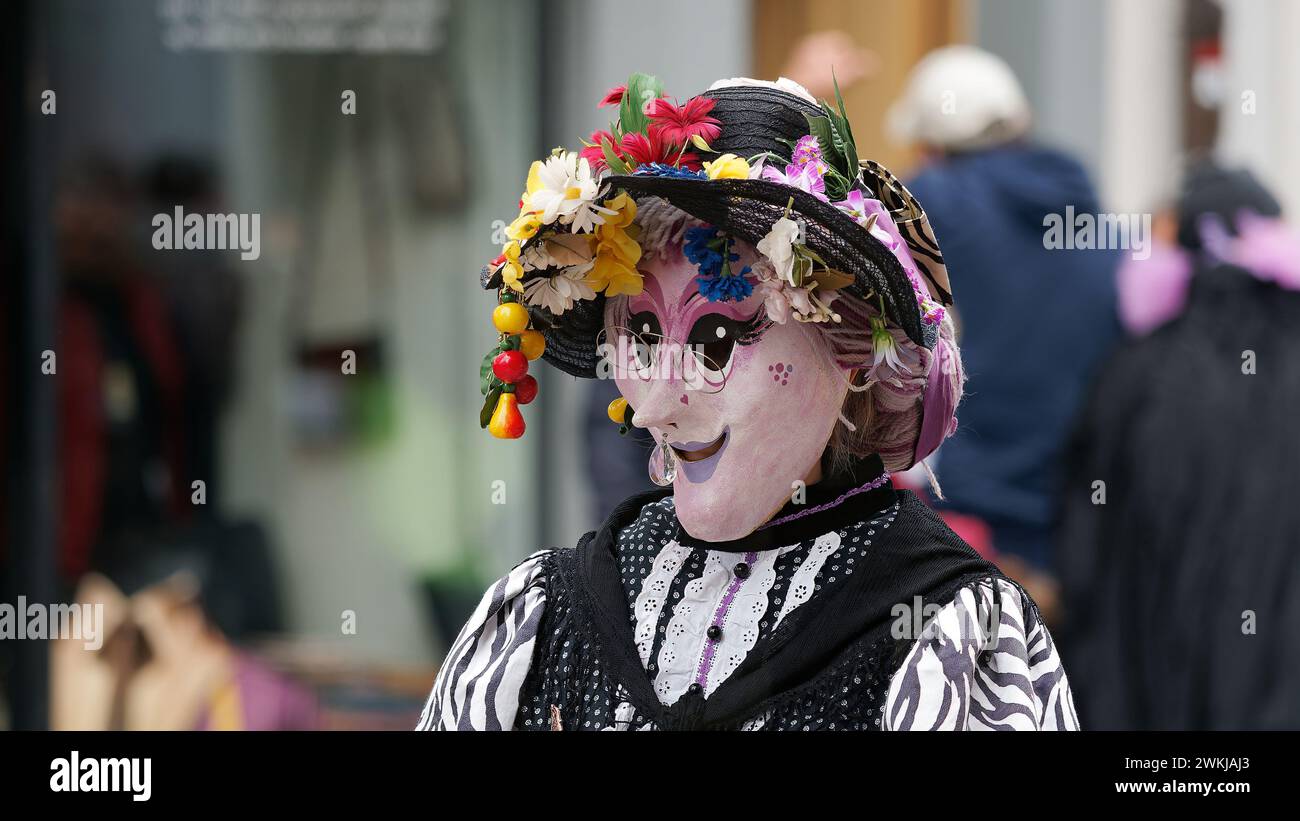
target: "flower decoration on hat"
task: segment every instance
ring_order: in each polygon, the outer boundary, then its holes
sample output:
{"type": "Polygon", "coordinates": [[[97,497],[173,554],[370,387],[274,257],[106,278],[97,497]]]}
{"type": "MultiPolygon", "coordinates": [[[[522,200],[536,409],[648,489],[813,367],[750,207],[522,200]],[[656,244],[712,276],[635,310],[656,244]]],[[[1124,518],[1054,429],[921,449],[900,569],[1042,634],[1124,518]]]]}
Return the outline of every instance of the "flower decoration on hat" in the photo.
{"type": "Polygon", "coordinates": [[[751,269],[748,265],[738,271],[733,271],[732,263],[739,261],[739,256],[732,250],[733,240],[713,226],[697,226],[687,230],[683,252],[687,259],[697,266],[700,273],[696,278],[699,293],[711,302],[741,301],[752,294],[753,286],[746,278],[751,269]]]}
{"type": "MultiPolygon", "coordinates": [[[[635,200],[624,191],[612,191],[601,179],[611,173],[628,174],[646,168],[661,174],[704,175],[697,150],[720,133],[720,123],[709,115],[714,101],[700,96],[679,104],[666,98],[657,78],[638,73],[606,95],[599,105],[618,107],[618,118],[608,129],[594,132],[583,149],[574,153],[557,147],[548,158],[531,163],[517,216],[504,230],[506,240],[499,255],[487,265],[488,279],[499,275],[498,304],[492,318],[500,337],[485,357],[479,374],[484,400],[479,423],[499,438],[518,438],[525,428],[519,406],[530,403],[537,393],[536,379],[528,373],[529,363],[543,354],[546,339],[533,325],[530,308],[541,309],[552,322],[580,301],[641,292],[644,282],[637,266],[641,258],[635,200]]],[[[733,294],[751,288],[742,276],[727,279],[720,274],[716,287],[733,294]]],[[[736,171],[735,157],[721,170],[736,171]]]]}

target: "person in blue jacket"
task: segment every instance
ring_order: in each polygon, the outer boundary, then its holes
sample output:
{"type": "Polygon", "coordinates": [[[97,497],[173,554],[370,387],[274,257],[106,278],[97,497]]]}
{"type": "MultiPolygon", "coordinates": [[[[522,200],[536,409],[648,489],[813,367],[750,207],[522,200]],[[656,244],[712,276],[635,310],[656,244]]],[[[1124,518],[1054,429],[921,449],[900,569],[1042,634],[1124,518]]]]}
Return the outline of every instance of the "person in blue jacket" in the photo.
{"type": "Polygon", "coordinates": [[[957,433],[938,454],[936,468],[948,508],[982,519],[990,528],[994,549],[1009,572],[1046,576],[1052,568],[1052,533],[1059,505],[1064,445],[1097,365],[1119,339],[1115,276],[1121,250],[1076,247],[1097,242],[1054,243],[1048,229],[1058,219],[1071,231],[1072,215],[1099,215],[1098,197],[1083,167],[1070,156],[1027,140],[1031,114],[1018,81],[1001,59],[968,45],[938,49],[917,65],[906,92],[889,113],[895,135],[919,144],[928,162],[907,185],[926,205],[950,269],[959,272],[964,286],[959,331],[969,379],[957,433]]]}

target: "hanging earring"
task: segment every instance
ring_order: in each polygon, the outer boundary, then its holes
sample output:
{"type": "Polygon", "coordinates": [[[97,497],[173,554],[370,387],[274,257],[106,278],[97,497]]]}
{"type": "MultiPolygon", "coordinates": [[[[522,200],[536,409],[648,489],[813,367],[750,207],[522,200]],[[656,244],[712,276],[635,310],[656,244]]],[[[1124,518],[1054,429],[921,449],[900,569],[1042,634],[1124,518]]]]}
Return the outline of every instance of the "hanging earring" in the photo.
{"type": "Polygon", "coordinates": [[[667,443],[667,436],[665,432],[660,443],[654,448],[649,461],[648,470],[651,481],[657,485],[663,487],[671,485],[675,478],[677,471],[677,460],[671,448],[667,443]]]}

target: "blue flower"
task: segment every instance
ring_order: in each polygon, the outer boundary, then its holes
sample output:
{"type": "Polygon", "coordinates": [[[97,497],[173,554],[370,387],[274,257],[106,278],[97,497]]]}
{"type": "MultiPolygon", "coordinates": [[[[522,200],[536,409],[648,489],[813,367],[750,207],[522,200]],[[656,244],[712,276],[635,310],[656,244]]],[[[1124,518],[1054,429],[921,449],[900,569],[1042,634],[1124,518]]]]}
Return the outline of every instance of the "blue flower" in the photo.
{"type": "Polygon", "coordinates": [[[645,176],[654,176],[678,178],[692,178],[707,179],[706,174],[702,171],[692,171],[688,169],[669,165],[662,163],[650,163],[637,166],[632,175],[645,176]]]}
{"type": "Polygon", "coordinates": [[[710,302],[742,301],[753,293],[753,285],[745,278],[751,269],[747,266],[738,273],[719,274],[710,276],[701,275],[696,278],[700,293],[710,302]]]}
{"type": "Polygon", "coordinates": [[[720,251],[713,246],[718,244],[718,230],[712,226],[698,226],[687,229],[685,235],[686,241],[683,247],[683,254],[687,259],[698,267],[702,275],[711,276],[720,273],[723,261],[720,251]]]}

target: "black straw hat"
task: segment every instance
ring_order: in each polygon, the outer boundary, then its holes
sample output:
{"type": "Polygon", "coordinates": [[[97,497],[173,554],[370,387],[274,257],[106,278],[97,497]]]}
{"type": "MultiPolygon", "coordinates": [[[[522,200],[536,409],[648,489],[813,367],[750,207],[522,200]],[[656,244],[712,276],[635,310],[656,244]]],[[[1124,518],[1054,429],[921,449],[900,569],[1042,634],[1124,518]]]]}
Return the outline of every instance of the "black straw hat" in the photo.
{"type": "MultiPolygon", "coordinates": [[[[849,275],[854,281],[839,291],[853,298],[881,300],[886,316],[916,344],[932,349],[937,339],[937,326],[924,320],[917,289],[928,290],[927,297],[943,307],[953,303],[946,270],[937,242],[920,205],[890,172],[871,160],[859,161],[850,188],[879,201],[889,213],[916,266],[919,282],[911,280],[896,254],[845,211],[807,191],[769,179],[710,179],[696,174],[658,174],[653,168],[606,176],[602,183],[611,195],[622,189],[638,200],[655,197],[708,224],[750,244],[757,244],[789,209],[789,217],[800,224],[803,244],[833,270],[849,275]]],[[[709,142],[710,156],[733,154],[749,160],[759,155],[789,156],[794,142],[810,133],[810,120],[825,116],[825,109],[798,95],[772,86],[746,84],[716,87],[699,96],[713,100],[711,114],[720,124],[721,133],[709,142]]],[[[545,360],[569,374],[588,378],[596,376],[596,339],[603,325],[605,295],[597,294],[594,300],[580,300],[558,317],[540,306],[529,306],[535,327],[546,337],[545,360]]],[[[501,274],[485,268],[482,281],[485,288],[501,287],[501,274]]]]}

